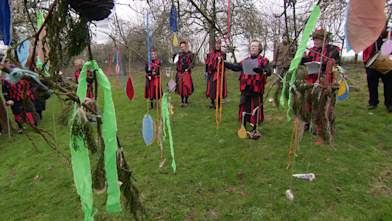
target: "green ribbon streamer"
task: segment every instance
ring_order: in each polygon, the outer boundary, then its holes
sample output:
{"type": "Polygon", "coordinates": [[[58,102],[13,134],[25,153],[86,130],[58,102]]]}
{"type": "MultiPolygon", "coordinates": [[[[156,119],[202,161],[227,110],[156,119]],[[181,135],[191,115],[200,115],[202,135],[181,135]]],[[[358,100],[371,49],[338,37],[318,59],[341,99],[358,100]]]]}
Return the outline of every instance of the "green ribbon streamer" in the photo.
{"type": "Polygon", "coordinates": [[[162,111],[163,129],[165,139],[166,137],[166,130],[168,136],[171,154],[172,159],[172,163],[171,165],[174,173],[176,173],[176,167],[175,156],[173,140],[172,135],[172,131],[170,121],[170,117],[168,105],[168,98],[169,94],[170,93],[166,92],[163,94],[162,101],[162,111]]]}
{"type": "MultiPolygon", "coordinates": [[[[77,192],[80,197],[83,213],[84,211],[84,221],[93,221],[93,201],[92,184],[91,169],[89,157],[88,150],[83,139],[79,136],[74,136],[72,133],[72,127],[70,128],[71,136],[70,141],[71,157],[72,167],[74,178],[74,182],[76,186],[77,192]],[[80,147],[75,150],[74,146],[80,147]]],[[[81,101],[85,100],[87,87],[86,78],[86,74],[80,75],[77,93],[78,96],[81,101]]],[[[75,104],[71,123],[77,115],[77,104],[75,104]]]]}
{"type": "MultiPolygon", "coordinates": [[[[86,95],[87,88],[86,77],[87,70],[96,71],[98,82],[104,93],[104,107],[102,119],[102,133],[105,147],[104,151],[105,173],[108,187],[107,190],[107,195],[106,208],[109,213],[121,212],[120,193],[120,188],[118,182],[117,168],[116,161],[117,142],[116,140],[117,128],[114,104],[112,99],[111,86],[109,81],[94,59],[93,61],[86,62],[80,74],[77,94],[81,102],[84,102],[86,95]]],[[[85,221],[92,220],[92,202],[91,171],[89,162],[88,151],[82,140],[76,139],[80,147],[75,151],[72,145],[73,140],[71,136],[71,147],[72,165],[74,173],[74,177],[78,193],[80,195],[83,209],[85,213],[85,221]]],[[[73,117],[76,117],[77,105],[75,103],[73,117]]]]}
{"type": "MultiPolygon", "coordinates": [[[[312,30],[313,30],[317,23],[318,19],[320,15],[320,8],[317,4],[313,9],[304,29],[301,40],[296,52],[295,56],[291,62],[288,73],[291,73],[291,78],[289,82],[289,93],[288,106],[287,117],[290,122],[291,118],[290,114],[291,114],[293,110],[292,104],[293,94],[292,89],[294,89],[297,75],[297,70],[307,46],[307,44],[310,38],[312,30]]],[[[286,85],[287,79],[288,74],[286,74],[283,80],[283,86],[282,93],[280,99],[280,105],[284,107],[285,105],[285,96],[287,89],[286,85]]]]}
{"type": "MultiPolygon", "coordinates": [[[[44,12],[42,10],[38,10],[36,14],[37,16],[37,27],[39,30],[42,26],[44,22],[45,18],[44,12]]],[[[46,68],[44,70],[44,65],[40,58],[37,57],[36,62],[36,67],[44,71],[44,75],[47,77],[51,76],[46,68]]]]}
{"type": "Polygon", "coordinates": [[[40,29],[45,19],[44,16],[44,12],[42,10],[38,10],[36,14],[37,16],[37,28],[40,29]]]}

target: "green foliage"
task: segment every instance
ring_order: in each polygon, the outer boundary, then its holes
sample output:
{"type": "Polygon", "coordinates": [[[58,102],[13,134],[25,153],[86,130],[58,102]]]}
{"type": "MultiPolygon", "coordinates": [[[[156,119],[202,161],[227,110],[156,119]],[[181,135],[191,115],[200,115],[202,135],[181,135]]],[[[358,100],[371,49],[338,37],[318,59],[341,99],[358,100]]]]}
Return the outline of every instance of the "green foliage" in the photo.
{"type": "MultiPolygon", "coordinates": [[[[195,94],[190,97],[190,107],[180,108],[178,95],[171,96],[175,106],[175,114],[172,120],[178,173],[173,176],[169,162],[159,170],[160,153],[158,145],[145,146],[141,134],[142,117],[146,111],[146,103],[143,99],[144,75],[140,72],[132,70],[137,99],[129,102],[118,79],[112,78],[113,94],[118,122],[119,134],[129,166],[133,170],[137,185],[151,220],[181,221],[186,220],[380,220],[390,220],[392,216],[392,137],[391,116],[382,105],[370,112],[366,109],[367,97],[366,78],[362,68],[348,68],[353,83],[358,90],[351,90],[350,100],[336,103],[336,132],[334,146],[315,145],[313,135],[305,133],[292,171],[287,170],[287,150],[293,125],[287,122],[285,111],[279,111],[269,103],[265,104],[266,121],[262,126],[263,137],[257,141],[239,139],[236,134],[239,124],[237,120],[239,98],[237,74],[229,72],[228,81],[229,94],[224,103],[222,128],[215,129],[215,111],[208,108],[209,102],[204,95],[205,85],[201,67],[194,71],[195,94]],[[291,173],[314,172],[317,180],[310,182],[290,178],[291,173]],[[287,201],[284,194],[288,187],[292,189],[295,197],[293,202],[287,201]]],[[[25,136],[14,134],[10,141],[6,135],[0,136],[0,212],[0,220],[69,221],[82,221],[80,203],[73,182],[71,170],[66,168],[64,163],[32,130],[26,130],[38,145],[38,153],[25,136]]],[[[55,98],[51,98],[41,126],[56,133],[57,144],[65,151],[69,151],[69,128],[56,124],[55,120],[64,110],[55,98]]],[[[96,208],[96,220],[120,221],[133,219],[127,212],[117,215],[110,215],[105,212],[103,195],[94,195],[94,204],[96,208]]],[[[167,161],[170,160],[169,148],[165,147],[167,161]]],[[[155,117],[155,109],[149,112],[155,117]]]]}
{"type": "Polygon", "coordinates": [[[48,42],[50,50],[49,54],[50,66],[50,73],[55,74],[67,65],[72,57],[81,54],[88,45],[89,39],[89,31],[88,24],[86,20],[78,17],[70,12],[67,0],[60,0],[59,5],[53,12],[53,14],[48,21],[47,26],[46,26],[48,42]]]}

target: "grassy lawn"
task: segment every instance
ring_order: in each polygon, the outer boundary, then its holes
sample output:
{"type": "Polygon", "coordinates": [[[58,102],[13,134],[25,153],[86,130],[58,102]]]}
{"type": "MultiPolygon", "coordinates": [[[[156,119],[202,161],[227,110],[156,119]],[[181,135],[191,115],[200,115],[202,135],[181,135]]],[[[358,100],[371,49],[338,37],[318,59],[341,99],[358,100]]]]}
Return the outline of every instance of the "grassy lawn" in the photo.
{"type": "MultiPolygon", "coordinates": [[[[239,124],[237,120],[239,98],[237,74],[230,73],[228,80],[229,95],[224,104],[222,128],[215,129],[215,111],[208,108],[209,101],[204,96],[204,80],[201,66],[194,72],[195,92],[190,99],[190,107],[179,108],[179,96],[173,95],[175,113],[172,121],[178,174],[171,173],[169,148],[165,146],[167,162],[165,168],[159,169],[160,150],[157,144],[146,147],[141,136],[141,124],[147,105],[143,98],[144,78],[142,73],[134,74],[134,85],[136,89],[136,98],[129,102],[119,81],[113,77],[113,93],[116,109],[119,135],[125,150],[127,159],[132,169],[151,220],[235,220],[392,220],[392,115],[381,105],[374,111],[370,112],[366,109],[368,97],[364,71],[361,66],[357,68],[348,67],[351,80],[357,90],[351,92],[349,101],[336,104],[336,136],[334,146],[314,145],[314,135],[305,134],[293,170],[287,170],[287,152],[293,123],[287,122],[285,112],[277,109],[267,102],[265,106],[266,121],[262,126],[263,137],[257,141],[239,139],[236,134],[239,124]],[[290,178],[291,173],[314,172],[317,180],[310,182],[290,178]],[[295,199],[291,202],[286,199],[285,192],[289,187],[294,191],[295,199]]],[[[0,220],[68,221],[82,220],[83,215],[70,168],[38,136],[28,129],[27,134],[33,139],[38,151],[34,147],[26,135],[13,135],[11,139],[4,135],[0,137],[0,220]]],[[[49,102],[41,127],[54,133],[58,144],[65,153],[69,154],[69,142],[68,127],[58,122],[58,116],[64,111],[64,107],[54,96],[49,102]]],[[[108,215],[104,210],[104,195],[95,196],[96,220],[132,220],[126,211],[118,215],[108,215]]],[[[155,118],[155,111],[150,112],[155,118]]]]}

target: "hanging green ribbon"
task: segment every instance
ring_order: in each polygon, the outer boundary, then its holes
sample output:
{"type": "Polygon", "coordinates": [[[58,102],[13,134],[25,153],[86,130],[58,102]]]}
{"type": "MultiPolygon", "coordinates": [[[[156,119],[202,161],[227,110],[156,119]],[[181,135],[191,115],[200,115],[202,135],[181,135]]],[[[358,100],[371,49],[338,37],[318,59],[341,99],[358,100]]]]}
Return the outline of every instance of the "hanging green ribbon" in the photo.
{"type": "MultiPolygon", "coordinates": [[[[76,186],[77,192],[80,197],[81,202],[84,215],[84,221],[93,221],[93,199],[92,186],[91,169],[89,157],[88,149],[84,141],[82,136],[78,136],[72,133],[73,129],[73,124],[71,130],[70,144],[72,168],[74,177],[74,182],[76,186]]],[[[86,74],[80,75],[77,93],[78,96],[81,101],[84,101],[86,94],[87,87],[86,78],[86,74]]],[[[77,116],[77,104],[75,104],[71,122],[73,122],[77,116]]]]}
{"type": "Polygon", "coordinates": [[[176,173],[176,164],[175,159],[174,146],[173,142],[171,126],[170,121],[170,117],[168,105],[168,98],[169,94],[170,93],[166,92],[163,94],[162,101],[162,115],[163,127],[164,137],[168,139],[170,147],[171,155],[172,159],[172,163],[171,165],[174,173],[176,173]],[[166,133],[167,130],[167,135],[166,133]]]}
{"type": "MultiPolygon", "coordinates": [[[[86,95],[87,88],[86,75],[87,70],[96,71],[98,82],[104,93],[104,107],[102,119],[102,132],[104,143],[104,150],[105,172],[108,187],[107,190],[107,195],[106,208],[109,213],[121,212],[120,194],[120,190],[118,182],[116,159],[117,143],[116,138],[117,128],[114,105],[113,103],[110,82],[94,60],[92,61],[86,62],[80,74],[77,94],[81,102],[84,102],[86,95]]],[[[83,209],[85,213],[85,220],[92,220],[92,198],[91,175],[91,171],[89,161],[88,152],[83,140],[79,137],[71,137],[71,148],[72,164],[77,191],[81,198],[83,209]],[[76,141],[79,148],[77,149],[73,148],[74,141],[76,141]]],[[[76,117],[77,108],[77,104],[75,104],[73,117],[76,117]]]]}
{"type": "MultiPolygon", "coordinates": [[[[289,82],[289,87],[288,85],[289,93],[288,106],[287,117],[290,122],[291,118],[290,114],[291,114],[293,110],[292,105],[293,94],[292,89],[294,89],[297,75],[297,71],[298,67],[301,62],[304,53],[307,47],[308,42],[312,31],[315,27],[317,22],[320,15],[320,8],[317,4],[313,9],[304,29],[301,40],[296,52],[295,56],[291,62],[288,73],[291,73],[291,78],[289,82]]],[[[283,88],[282,93],[280,99],[280,105],[285,107],[285,102],[286,100],[285,96],[287,92],[287,86],[286,88],[287,78],[288,74],[286,74],[283,80],[283,88]]]]}
{"type": "MultiPolygon", "coordinates": [[[[39,30],[42,26],[45,20],[45,15],[43,11],[42,10],[38,10],[36,14],[37,16],[37,27],[39,30]]],[[[36,67],[39,69],[43,70],[45,76],[47,77],[51,76],[50,75],[46,67],[44,67],[44,65],[40,58],[38,57],[37,56],[36,63],[36,67]]]]}
{"type": "Polygon", "coordinates": [[[44,12],[42,10],[38,10],[36,14],[37,16],[37,28],[40,29],[45,19],[44,16],[44,12]]]}

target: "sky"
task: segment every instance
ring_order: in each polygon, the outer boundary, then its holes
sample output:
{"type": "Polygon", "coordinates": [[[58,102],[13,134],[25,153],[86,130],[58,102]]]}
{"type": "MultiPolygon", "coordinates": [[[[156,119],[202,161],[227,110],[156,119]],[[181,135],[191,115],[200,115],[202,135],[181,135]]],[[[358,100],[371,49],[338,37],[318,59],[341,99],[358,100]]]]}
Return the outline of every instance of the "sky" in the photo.
{"type": "MultiPolygon", "coordinates": [[[[109,18],[113,19],[115,14],[121,19],[134,23],[139,24],[144,22],[144,12],[148,7],[146,0],[115,0],[115,7],[112,13],[109,18]]],[[[110,28],[108,19],[95,23],[98,26],[92,28],[95,34],[93,41],[97,43],[104,43],[111,40],[106,33],[110,32],[110,28]]],[[[256,5],[260,11],[266,13],[277,12],[281,12],[283,3],[283,0],[257,0],[256,5]]],[[[239,53],[241,58],[247,55],[247,49],[248,48],[244,47],[240,49],[239,53]]],[[[354,52],[348,53],[344,50],[344,55],[348,55],[350,56],[354,54],[354,52]]],[[[267,51],[267,57],[272,58],[272,53],[267,51]]]]}

